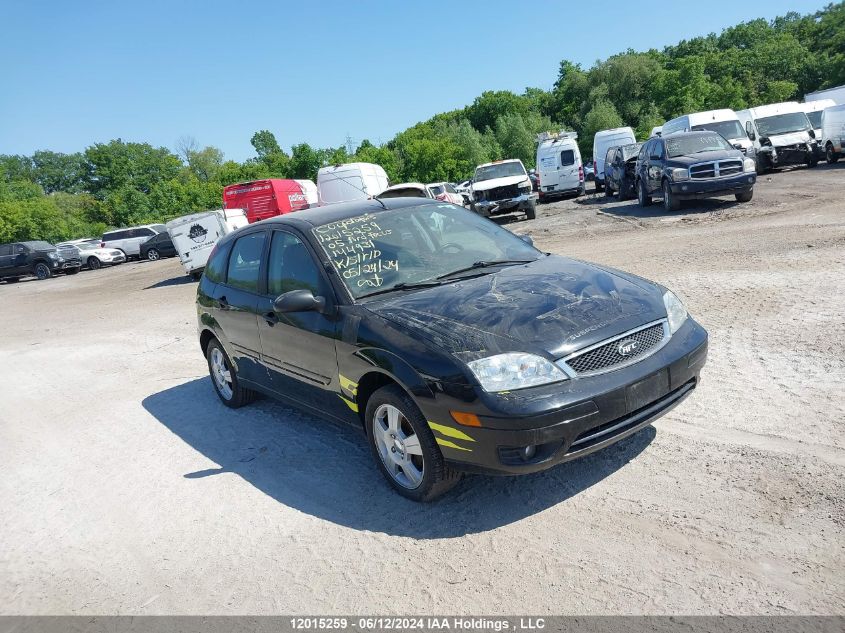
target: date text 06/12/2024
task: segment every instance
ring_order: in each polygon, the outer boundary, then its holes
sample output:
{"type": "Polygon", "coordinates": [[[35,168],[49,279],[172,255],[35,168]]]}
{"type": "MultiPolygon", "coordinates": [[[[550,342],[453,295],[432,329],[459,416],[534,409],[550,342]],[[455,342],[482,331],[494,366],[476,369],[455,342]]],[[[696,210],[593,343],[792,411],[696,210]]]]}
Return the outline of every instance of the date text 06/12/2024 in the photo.
{"type": "Polygon", "coordinates": [[[509,630],[541,630],[545,628],[545,620],[541,618],[522,617],[513,619],[507,618],[457,617],[411,617],[391,616],[389,617],[361,617],[357,618],[335,617],[295,617],[290,620],[291,628],[295,630],[347,630],[351,629],[370,630],[447,630],[470,631],[490,631],[497,632],[509,630]]]}

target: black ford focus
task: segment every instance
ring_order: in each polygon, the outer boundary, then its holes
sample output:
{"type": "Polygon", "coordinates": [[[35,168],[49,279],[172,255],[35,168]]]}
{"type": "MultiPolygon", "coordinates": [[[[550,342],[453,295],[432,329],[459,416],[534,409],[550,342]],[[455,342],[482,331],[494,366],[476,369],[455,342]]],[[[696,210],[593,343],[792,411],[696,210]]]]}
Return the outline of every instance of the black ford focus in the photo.
{"type": "Polygon", "coordinates": [[[446,492],[464,472],[515,474],[535,472],[595,451],[633,434],[669,410],[696,388],[707,353],[707,334],[672,292],[657,284],[623,272],[540,252],[524,239],[464,209],[438,202],[402,198],[333,205],[290,214],[245,227],[219,240],[208,262],[197,297],[200,341],[218,397],[229,407],[240,407],[261,392],[322,416],[347,421],[364,429],[378,467],[397,491],[414,500],[430,500],[446,492]]]}

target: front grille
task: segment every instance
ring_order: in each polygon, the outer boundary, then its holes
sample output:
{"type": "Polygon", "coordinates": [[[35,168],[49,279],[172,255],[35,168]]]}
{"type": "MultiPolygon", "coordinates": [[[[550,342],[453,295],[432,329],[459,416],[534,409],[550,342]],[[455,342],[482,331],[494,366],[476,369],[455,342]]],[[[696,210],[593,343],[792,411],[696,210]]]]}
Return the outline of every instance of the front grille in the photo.
{"type": "Polygon", "coordinates": [[[743,169],[743,164],[741,160],[733,159],[728,160],[696,164],[690,167],[690,177],[693,179],[709,179],[719,177],[723,177],[742,173],[743,169]]]}
{"type": "Polygon", "coordinates": [[[619,365],[628,364],[633,360],[641,358],[656,350],[667,336],[663,321],[638,330],[618,336],[607,342],[582,352],[577,352],[562,361],[578,375],[593,373],[611,369],[619,365]]]}
{"type": "Polygon", "coordinates": [[[518,185],[510,185],[508,186],[496,187],[485,192],[485,199],[489,201],[494,201],[513,198],[519,196],[519,190],[518,185]]]}

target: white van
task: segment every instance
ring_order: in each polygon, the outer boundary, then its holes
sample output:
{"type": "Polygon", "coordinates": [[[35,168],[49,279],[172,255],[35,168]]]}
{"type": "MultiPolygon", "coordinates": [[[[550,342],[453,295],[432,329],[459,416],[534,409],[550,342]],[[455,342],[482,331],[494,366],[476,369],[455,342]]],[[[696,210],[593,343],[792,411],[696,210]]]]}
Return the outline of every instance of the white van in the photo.
{"type": "Polygon", "coordinates": [[[209,256],[214,246],[221,237],[237,229],[250,224],[243,209],[221,209],[183,216],[167,222],[166,226],[172,242],[186,273],[198,280],[207,262],[209,256]]]}
{"type": "Polygon", "coordinates": [[[747,136],[754,145],[758,173],[779,166],[803,164],[813,168],[818,162],[817,143],[814,132],[806,114],[798,102],[785,102],[776,104],[765,105],[738,111],[737,115],[745,127],[747,136]]]}
{"type": "Polygon", "coordinates": [[[715,132],[724,137],[729,143],[749,157],[754,159],[755,153],[754,145],[749,138],[736,112],[731,109],[718,109],[715,110],[686,114],[666,122],[662,127],[662,135],[667,135],[681,131],[700,131],[705,130],[715,132]]]}
{"type": "Polygon", "coordinates": [[[558,132],[543,132],[537,136],[536,171],[538,178],[538,186],[539,200],[543,201],[555,196],[569,194],[582,195],[585,191],[585,184],[582,160],[577,142],[577,133],[562,131],[558,132]]]}
{"type": "Polygon", "coordinates": [[[345,164],[320,168],[318,172],[317,186],[320,205],[373,198],[389,186],[387,175],[381,166],[369,163],[349,163],[345,164]]]}
{"type": "Polygon", "coordinates": [[[605,158],[609,147],[626,145],[636,143],[636,139],[633,131],[631,127],[622,127],[613,129],[599,131],[595,134],[593,146],[594,168],[595,185],[596,191],[602,191],[604,187],[605,169],[605,158]]]}
{"type": "Polygon", "coordinates": [[[807,115],[816,135],[817,142],[821,143],[822,136],[821,123],[822,112],[827,108],[835,106],[836,102],[832,99],[819,99],[821,100],[810,101],[799,104],[803,110],[807,115]]]}
{"type": "Polygon", "coordinates": [[[100,247],[106,249],[116,249],[122,251],[127,260],[133,257],[138,258],[140,255],[140,245],[155,235],[168,231],[164,224],[150,224],[107,231],[102,235],[100,247]]]}
{"type": "Polygon", "coordinates": [[[295,181],[301,188],[309,208],[318,206],[319,202],[319,198],[317,186],[313,181],[306,179],[297,179],[295,181]]]}
{"type": "Polygon", "coordinates": [[[828,107],[823,111],[821,119],[822,130],[821,141],[826,157],[828,164],[834,164],[845,152],[845,105],[836,105],[838,106],[828,107]]]}

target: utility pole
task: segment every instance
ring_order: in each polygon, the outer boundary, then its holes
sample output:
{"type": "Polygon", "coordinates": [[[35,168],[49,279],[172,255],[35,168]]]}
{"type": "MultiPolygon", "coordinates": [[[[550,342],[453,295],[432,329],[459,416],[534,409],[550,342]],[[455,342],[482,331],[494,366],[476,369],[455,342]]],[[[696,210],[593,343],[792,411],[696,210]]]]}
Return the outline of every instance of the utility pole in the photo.
{"type": "Polygon", "coordinates": [[[347,133],[346,137],[345,146],[346,144],[347,154],[352,155],[355,149],[354,145],[354,141],[351,136],[347,133]]]}

